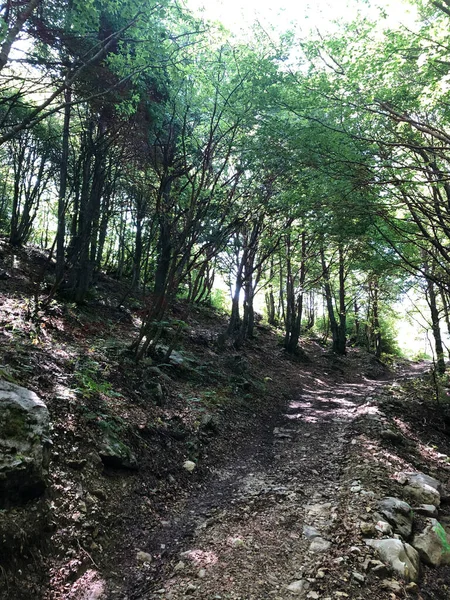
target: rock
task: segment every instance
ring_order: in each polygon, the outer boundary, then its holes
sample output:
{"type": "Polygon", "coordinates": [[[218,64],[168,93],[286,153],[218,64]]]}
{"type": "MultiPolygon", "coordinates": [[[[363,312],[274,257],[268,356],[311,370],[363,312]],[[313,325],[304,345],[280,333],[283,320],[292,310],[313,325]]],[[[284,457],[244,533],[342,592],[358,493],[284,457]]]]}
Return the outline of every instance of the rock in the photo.
{"type": "Polygon", "coordinates": [[[136,557],[137,562],[141,564],[147,564],[152,562],[152,555],[146,552],[142,551],[138,551],[136,557]]]}
{"type": "Polygon", "coordinates": [[[380,434],[381,437],[387,441],[388,441],[395,445],[400,445],[404,444],[405,440],[404,436],[398,432],[394,431],[390,429],[384,429],[380,434]]]}
{"type": "MultiPolygon", "coordinates": [[[[186,361],[184,357],[181,353],[175,350],[172,350],[168,358],[168,362],[174,365],[184,365],[186,361]]],[[[165,345],[157,345],[155,349],[161,353],[164,358],[169,350],[169,347],[165,345]]]]}
{"type": "Polygon", "coordinates": [[[386,579],[382,581],[382,586],[383,588],[393,592],[400,592],[402,591],[402,587],[397,581],[393,580],[388,580],[386,579]]]}
{"type": "Polygon", "coordinates": [[[192,462],[194,461],[186,460],[183,464],[183,468],[189,472],[193,472],[196,467],[196,463],[192,462]]]}
{"type": "Polygon", "coordinates": [[[356,581],[361,584],[365,582],[365,576],[360,573],[356,571],[353,571],[352,574],[352,578],[356,581]]]}
{"type": "Polygon", "coordinates": [[[361,521],[359,526],[362,534],[366,536],[374,535],[376,531],[375,526],[373,523],[369,523],[363,521],[362,523],[361,521]]]}
{"type": "Polygon", "coordinates": [[[354,493],[358,493],[361,492],[362,488],[363,487],[359,485],[355,485],[350,488],[350,492],[354,493]]]}
{"type": "Polygon", "coordinates": [[[118,438],[111,434],[107,434],[103,439],[102,445],[99,451],[100,458],[106,467],[130,469],[131,470],[137,470],[138,466],[136,458],[129,447],[119,440],[118,438]]]}
{"type": "Polygon", "coordinates": [[[201,579],[203,579],[205,578],[207,573],[206,570],[207,569],[200,569],[197,574],[197,577],[201,579]]]}
{"type": "Polygon", "coordinates": [[[375,524],[375,529],[381,533],[385,535],[390,535],[393,533],[392,526],[388,523],[384,521],[380,520],[375,524]]]}
{"type": "Polygon", "coordinates": [[[322,538],[323,537],[315,537],[309,547],[309,551],[316,553],[326,552],[331,546],[331,542],[322,538]]]}
{"type": "Polygon", "coordinates": [[[312,526],[307,525],[303,525],[303,535],[308,539],[313,539],[321,536],[320,532],[314,527],[312,526]]]}
{"type": "Polygon", "coordinates": [[[314,600],[318,600],[320,597],[319,593],[315,591],[309,591],[306,597],[307,598],[314,600]]]}
{"type": "Polygon", "coordinates": [[[384,577],[388,575],[388,569],[384,563],[380,561],[376,560],[370,560],[369,563],[371,572],[377,576],[380,577],[384,577]]]}
{"type": "Polygon", "coordinates": [[[431,566],[450,565],[450,539],[443,527],[437,520],[432,518],[427,520],[428,524],[423,531],[424,532],[415,535],[412,542],[413,547],[417,550],[421,559],[427,564],[431,566]]]}
{"type": "Polygon", "coordinates": [[[413,514],[411,506],[407,503],[399,499],[392,497],[386,497],[381,500],[378,505],[378,510],[387,520],[393,527],[395,532],[399,533],[403,538],[407,539],[411,536],[413,521],[413,514]]]}
{"type": "Polygon", "coordinates": [[[101,500],[105,500],[107,499],[107,495],[106,491],[100,488],[95,488],[92,490],[92,494],[101,500]]]}
{"type": "Polygon", "coordinates": [[[402,473],[398,478],[406,483],[404,490],[406,494],[417,502],[423,504],[431,504],[439,507],[441,499],[441,493],[445,494],[445,490],[440,482],[434,478],[419,472],[420,473],[402,473]]]}
{"type": "Polygon", "coordinates": [[[178,572],[184,570],[186,565],[183,561],[179,561],[175,566],[174,568],[174,572],[178,572]]]}
{"type": "Polygon", "coordinates": [[[210,413],[206,413],[201,417],[200,427],[201,431],[207,433],[218,433],[220,430],[220,420],[218,416],[214,414],[210,413]]]}
{"type": "Polygon", "coordinates": [[[163,389],[161,383],[157,382],[155,385],[153,394],[158,405],[161,406],[163,402],[164,398],[164,394],[163,389]]]}
{"type": "Polygon", "coordinates": [[[45,491],[50,442],[48,437],[49,429],[49,414],[46,406],[34,392],[15,384],[0,380],[0,508],[21,504],[42,494],[45,491]]]}
{"type": "Polygon", "coordinates": [[[287,590],[293,594],[296,595],[302,594],[303,592],[306,588],[306,581],[302,580],[298,580],[293,582],[287,586],[287,590]]]}
{"type": "Polygon", "coordinates": [[[381,559],[390,565],[393,570],[408,581],[417,581],[419,577],[420,561],[418,553],[412,546],[397,539],[391,539],[373,540],[366,540],[366,544],[376,549],[381,559]]]}
{"type": "Polygon", "coordinates": [[[438,513],[438,511],[437,507],[431,504],[422,504],[413,509],[415,512],[422,515],[430,517],[437,517],[438,513]]]}

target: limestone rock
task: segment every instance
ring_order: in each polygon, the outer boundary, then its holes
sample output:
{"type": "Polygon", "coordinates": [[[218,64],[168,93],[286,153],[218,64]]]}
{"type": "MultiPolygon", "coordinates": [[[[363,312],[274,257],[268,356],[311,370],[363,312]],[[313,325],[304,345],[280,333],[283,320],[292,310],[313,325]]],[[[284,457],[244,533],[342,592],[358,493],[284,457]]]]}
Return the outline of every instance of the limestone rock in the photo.
{"type": "Polygon", "coordinates": [[[292,594],[297,595],[304,593],[303,592],[306,588],[306,582],[303,580],[298,580],[293,582],[287,586],[287,590],[292,594]]]}
{"type": "Polygon", "coordinates": [[[136,458],[129,447],[124,444],[117,438],[111,434],[104,437],[99,453],[101,459],[104,465],[108,467],[129,469],[132,470],[137,470],[138,466],[136,458]]]}
{"type": "Polygon", "coordinates": [[[419,503],[427,504],[431,504],[439,507],[441,499],[441,493],[446,493],[441,483],[434,478],[424,474],[424,473],[419,472],[417,473],[402,473],[400,476],[402,481],[406,483],[404,490],[407,495],[419,503]]]}
{"type": "Polygon", "coordinates": [[[408,581],[418,581],[420,566],[420,561],[418,553],[412,546],[397,539],[391,539],[373,540],[366,540],[366,544],[376,549],[381,559],[387,563],[398,574],[403,577],[408,581]]]}
{"type": "Polygon", "coordinates": [[[417,550],[421,559],[427,564],[433,566],[450,565],[450,539],[443,527],[437,520],[432,518],[427,520],[428,524],[424,530],[420,533],[415,535],[412,542],[413,547],[417,550]]]}
{"type": "Polygon", "coordinates": [[[387,579],[382,581],[382,586],[383,588],[393,592],[397,592],[397,593],[402,591],[402,586],[397,581],[393,580],[387,580],[387,579]]]}
{"type": "Polygon", "coordinates": [[[303,525],[303,535],[308,539],[313,539],[321,536],[320,532],[314,527],[309,525],[303,525]]]}
{"type": "Polygon", "coordinates": [[[309,549],[312,552],[317,553],[326,552],[331,546],[331,542],[321,537],[315,537],[311,543],[309,549]]]}
{"type": "Polygon", "coordinates": [[[186,460],[183,464],[183,468],[189,472],[193,472],[196,467],[196,463],[192,462],[194,461],[186,460]]]}
{"type": "Polygon", "coordinates": [[[353,571],[352,574],[352,578],[359,583],[362,584],[365,582],[365,576],[362,574],[356,571],[353,571]]]}
{"type": "Polygon", "coordinates": [[[391,497],[386,497],[381,500],[378,505],[378,510],[387,520],[393,527],[395,532],[396,532],[406,539],[410,537],[412,532],[413,514],[411,506],[407,503],[397,498],[391,497]]]}
{"type": "Polygon", "coordinates": [[[49,425],[49,414],[46,406],[34,392],[12,383],[0,380],[0,508],[21,504],[42,494],[46,486],[46,471],[49,459],[49,450],[50,442],[48,437],[49,425]]]}
{"type": "Polygon", "coordinates": [[[138,551],[136,557],[137,562],[141,564],[147,564],[152,562],[152,555],[146,552],[142,551],[138,551]]]}

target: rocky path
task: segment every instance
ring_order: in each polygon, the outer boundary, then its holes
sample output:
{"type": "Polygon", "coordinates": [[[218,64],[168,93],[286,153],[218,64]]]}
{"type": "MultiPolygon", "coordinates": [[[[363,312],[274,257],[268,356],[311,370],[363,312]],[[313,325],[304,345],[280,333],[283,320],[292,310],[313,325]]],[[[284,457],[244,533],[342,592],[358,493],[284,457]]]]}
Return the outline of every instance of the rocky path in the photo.
{"type": "Polygon", "coordinates": [[[363,490],[359,480],[352,480],[352,466],[347,464],[347,450],[353,444],[351,429],[353,421],[362,415],[369,416],[376,411],[371,398],[387,383],[364,380],[359,383],[335,385],[317,378],[311,381],[290,404],[278,427],[274,429],[270,439],[260,444],[240,463],[214,473],[209,483],[171,516],[140,557],[142,565],[138,582],[134,582],[128,596],[129,600],[148,599],[178,600],[187,597],[199,599],[280,600],[298,596],[308,598],[351,598],[363,600],[372,597],[363,569],[358,567],[366,557],[361,547],[351,545],[352,535],[345,536],[350,526],[346,522],[348,495],[371,496],[373,492],[363,490]]]}

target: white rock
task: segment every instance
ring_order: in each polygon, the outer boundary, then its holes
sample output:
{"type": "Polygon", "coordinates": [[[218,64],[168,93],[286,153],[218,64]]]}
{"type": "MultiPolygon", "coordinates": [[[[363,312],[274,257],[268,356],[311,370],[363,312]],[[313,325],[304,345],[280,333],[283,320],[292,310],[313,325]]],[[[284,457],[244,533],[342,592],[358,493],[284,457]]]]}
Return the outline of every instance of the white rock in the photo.
{"type": "Polygon", "coordinates": [[[189,472],[193,472],[196,467],[196,463],[192,462],[194,461],[186,460],[183,465],[184,469],[188,471],[189,472]]]}
{"type": "Polygon", "coordinates": [[[420,561],[418,553],[412,546],[397,539],[372,540],[366,540],[366,544],[376,549],[381,559],[389,564],[397,573],[408,581],[418,581],[420,566],[420,561]]]}
{"type": "Polygon", "coordinates": [[[288,585],[287,588],[288,591],[295,595],[299,595],[300,594],[305,590],[305,586],[306,582],[303,580],[297,580],[288,585]]]}

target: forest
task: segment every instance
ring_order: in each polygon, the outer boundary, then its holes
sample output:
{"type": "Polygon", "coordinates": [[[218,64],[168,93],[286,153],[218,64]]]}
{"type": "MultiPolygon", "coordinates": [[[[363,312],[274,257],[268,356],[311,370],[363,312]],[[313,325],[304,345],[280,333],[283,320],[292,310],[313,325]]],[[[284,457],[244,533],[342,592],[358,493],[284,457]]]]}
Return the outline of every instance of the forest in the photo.
{"type": "Polygon", "coordinates": [[[390,7],[361,0],[354,9],[324,28],[271,27],[257,19],[240,35],[193,9],[187,0],[6,0],[0,4],[0,594],[1,600],[176,600],[181,598],[250,600],[347,597],[356,600],[403,598],[446,600],[450,593],[450,492],[445,491],[450,476],[450,387],[446,371],[450,350],[450,0],[407,0],[393,19],[390,7]],[[411,362],[402,355],[396,327],[408,318],[427,345],[411,362]],[[9,407],[11,393],[43,414],[39,427],[9,407]],[[401,560],[391,564],[381,545],[390,542],[401,560]],[[423,546],[433,534],[438,554],[423,546]],[[28,446],[20,445],[24,419],[28,446]]]}
{"type": "Polygon", "coordinates": [[[446,2],[415,2],[416,20],[412,31],[401,25],[389,30],[382,13],[376,21],[360,15],[330,35],[299,39],[290,31],[273,36],[255,23],[252,39],[243,43],[216,24],[203,21],[177,2],[105,2],[8,2],[3,6],[4,36],[1,53],[1,172],[0,227],[12,246],[38,245],[57,266],[42,273],[34,310],[40,312],[58,293],[80,304],[92,293],[100,270],[130,282],[126,296],[144,298],[146,309],[133,347],[138,361],[157,342],[174,298],[183,297],[192,305],[210,303],[218,279],[228,285],[233,297],[227,336],[236,342],[253,336],[255,293],[265,294],[267,321],[283,328],[286,351],[297,353],[301,334],[317,325],[332,337],[333,351],[344,355],[348,338],[378,355],[395,351],[389,308],[410,288],[426,299],[439,371],[446,369],[441,329],[449,329],[449,208],[447,111],[449,80],[446,33],[450,8],[446,2]]]}

